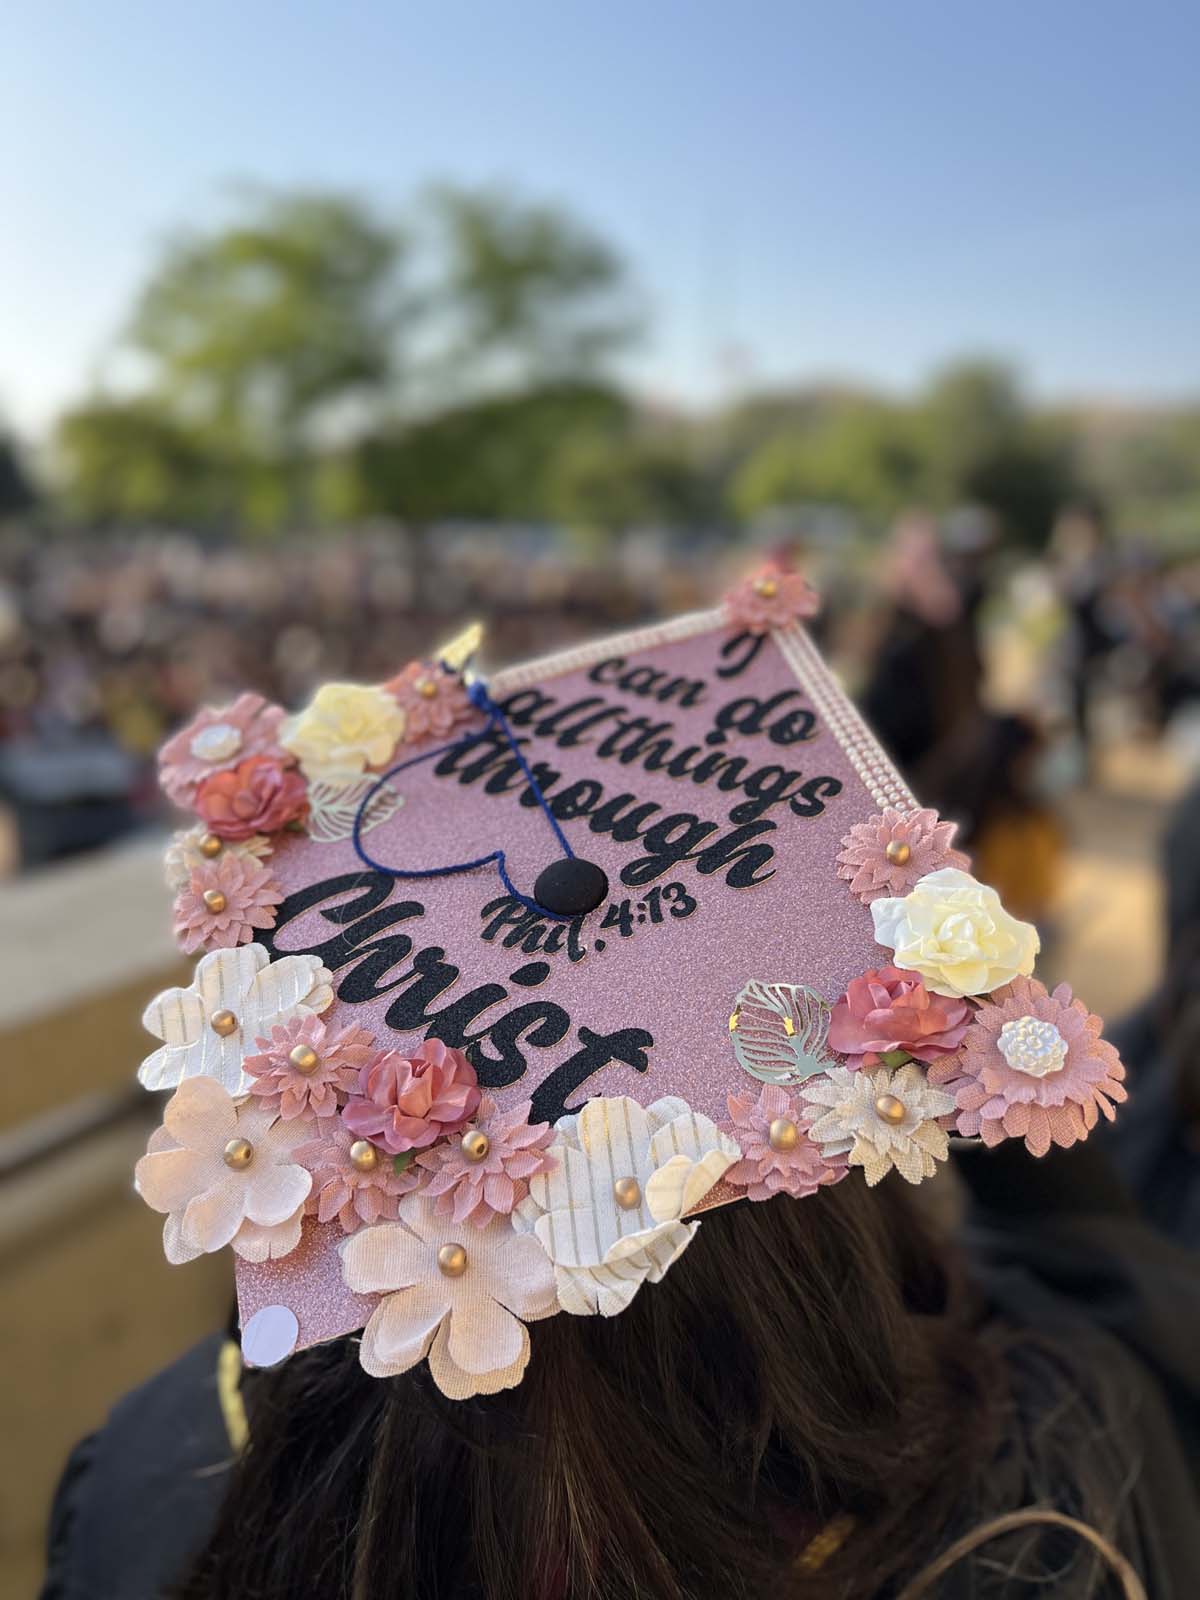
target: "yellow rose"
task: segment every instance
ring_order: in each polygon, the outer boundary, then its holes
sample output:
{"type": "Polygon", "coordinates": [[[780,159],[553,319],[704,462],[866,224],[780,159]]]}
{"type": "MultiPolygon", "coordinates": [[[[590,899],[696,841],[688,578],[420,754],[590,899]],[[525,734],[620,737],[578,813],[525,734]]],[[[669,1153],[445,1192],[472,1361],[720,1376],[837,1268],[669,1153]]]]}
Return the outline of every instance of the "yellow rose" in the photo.
{"type": "Polygon", "coordinates": [[[877,942],[893,949],[895,967],[918,973],[932,992],[958,997],[990,993],[1020,975],[1030,975],[1041,943],[1035,927],[1013,917],[1003,907],[996,891],[957,868],[947,868],[922,876],[907,896],[877,899],[871,906],[877,942]]]}
{"type": "Polygon", "coordinates": [[[337,784],[351,781],[369,767],[383,767],[390,759],[405,730],[405,714],[395,701],[379,687],[342,683],[327,683],[319,688],[309,706],[283,723],[280,743],[296,756],[307,779],[337,784]]]}

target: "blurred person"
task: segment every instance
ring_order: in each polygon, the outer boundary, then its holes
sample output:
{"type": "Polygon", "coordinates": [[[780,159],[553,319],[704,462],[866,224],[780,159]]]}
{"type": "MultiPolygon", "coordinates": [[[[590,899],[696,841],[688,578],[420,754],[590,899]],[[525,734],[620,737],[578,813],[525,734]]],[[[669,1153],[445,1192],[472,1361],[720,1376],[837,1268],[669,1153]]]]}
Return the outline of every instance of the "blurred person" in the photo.
{"type": "Polygon", "coordinates": [[[1068,615],[1065,664],[1075,725],[1085,764],[1090,758],[1093,732],[1092,701],[1099,673],[1116,643],[1108,610],[1108,590],[1112,575],[1104,524],[1098,506],[1083,502],[1066,508],[1057,519],[1051,535],[1050,550],[1060,597],[1068,615]]]}
{"type": "Polygon", "coordinates": [[[1166,831],[1161,855],[1166,899],[1163,977],[1157,991],[1113,1032],[1136,1089],[1127,1119],[1107,1135],[1114,1157],[1150,1219],[1169,1236],[1195,1250],[1200,1249],[1200,786],[1197,782],[1178,804],[1166,831]]]}

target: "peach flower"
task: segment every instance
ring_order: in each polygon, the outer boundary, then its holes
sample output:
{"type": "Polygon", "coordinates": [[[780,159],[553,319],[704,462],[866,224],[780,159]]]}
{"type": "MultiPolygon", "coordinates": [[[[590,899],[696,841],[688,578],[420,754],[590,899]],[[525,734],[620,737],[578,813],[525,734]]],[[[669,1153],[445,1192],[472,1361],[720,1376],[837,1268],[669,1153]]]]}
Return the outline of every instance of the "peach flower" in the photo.
{"type": "Polygon", "coordinates": [[[313,1189],[306,1207],[323,1224],[336,1219],[344,1233],[351,1234],[364,1224],[396,1220],[399,1198],[419,1187],[424,1174],[412,1162],[397,1173],[394,1157],[380,1150],[373,1165],[365,1168],[355,1163],[350,1152],[358,1140],[337,1115],[319,1120],[317,1137],[296,1149],[296,1157],[313,1173],[313,1189]]]}
{"type": "Polygon", "coordinates": [[[195,810],[213,833],[221,837],[235,840],[276,832],[303,816],[307,806],[307,791],[304,779],[295,769],[284,767],[276,757],[261,755],[250,757],[233,768],[213,775],[200,784],[194,795],[195,810]]]}
{"type": "Polygon", "coordinates": [[[769,566],[740,584],[726,595],[724,604],[727,620],[732,627],[758,635],[786,626],[798,620],[814,616],[819,608],[819,595],[800,574],[769,566]]]}
{"type": "Polygon", "coordinates": [[[837,872],[864,905],[882,897],[905,895],[922,877],[943,867],[969,869],[971,859],[963,852],[951,847],[958,824],[941,820],[933,808],[905,811],[889,806],[882,813],[852,827],[841,841],[842,848],[837,858],[837,872]]]}
{"type": "Polygon", "coordinates": [[[848,1058],[847,1065],[853,1068],[878,1066],[880,1057],[898,1051],[926,1063],[958,1048],[970,1022],[972,1010],[964,999],[929,993],[920,977],[887,965],[851,981],[832,1009],[828,1038],[829,1047],[848,1058]]]}
{"type": "Polygon", "coordinates": [[[415,744],[433,737],[446,739],[459,724],[476,714],[461,676],[438,663],[415,661],[405,667],[402,672],[384,686],[405,713],[404,744],[415,744]]]}
{"type": "Polygon", "coordinates": [[[289,1121],[303,1114],[325,1118],[336,1114],[340,1100],[356,1086],[361,1069],[371,1056],[375,1036],[355,1024],[336,1030],[313,1013],[294,1015],[271,1027],[269,1036],[256,1039],[260,1052],[244,1057],[241,1068],[251,1079],[249,1091],[289,1121]]]}
{"type": "Polygon", "coordinates": [[[178,893],[174,905],[174,934],[184,953],[233,947],[252,941],[256,930],[272,928],[283,891],[273,879],[269,869],[250,858],[226,852],[214,860],[202,862],[191,870],[187,886],[178,893]]]}
{"type": "Polygon", "coordinates": [[[847,1165],[844,1154],[828,1155],[806,1135],[811,1121],[782,1086],[765,1085],[758,1097],[729,1095],[727,1101],[730,1120],[727,1130],[741,1150],[741,1159],[727,1169],[724,1181],[745,1189],[749,1200],[765,1200],[780,1192],[799,1198],[813,1194],[821,1186],[836,1182],[846,1175],[847,1165]],[[771,1144],[771,1125],[781,1122],[791,1123],[795,1138],[785,1133],[780,1149],[771,1144]]]}
{"type": "Polygon", "coordinates": [[[423,1191],[436,1200],[436,1214],[451,1217],[455,1222],[470,1221],[482,1227],[496,1214],[508,1215],[528,1191],[528,1180],[537,1174],[550,1172],[557,1163],[545,1151],[555,1135],[549,1123],[529,1124],[530,1099],[502,1113],[490,1097],[482,1096],[473,1126],[462,1138],[441,1142],[417,1157],[418,1164],[434,1173],[423,1191]],[[473,1159],[465,1144],[475,1134],[483,1136],[486,1153],[473,1159]]]}
{"type": "Polygon", "coordinates": [[[229,705],[221,708],[207,707],[162,746],[158,758],[160,784],[165,792],[179,807],[189,807],[202,780],[255,755],[269,756],[284,764],[291,760],[277,740],[284,711],[255,693],[244,693],[229,705]]]}

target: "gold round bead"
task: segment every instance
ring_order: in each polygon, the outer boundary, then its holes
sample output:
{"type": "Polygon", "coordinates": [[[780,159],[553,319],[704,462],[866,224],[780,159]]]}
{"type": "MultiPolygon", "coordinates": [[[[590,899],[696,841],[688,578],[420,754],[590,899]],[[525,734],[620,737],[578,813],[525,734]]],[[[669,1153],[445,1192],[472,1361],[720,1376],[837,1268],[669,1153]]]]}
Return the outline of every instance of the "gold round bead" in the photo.
{"type": "Polygon", "coordinates": [[[211,888],[204,891],[202,897],[206,909],[213,914],[218,914],[224,911],[227,905],[226,896],[220,890],[211,888]]]}
{"type": "Polygon", "coordinates": [[[431,699],[435,697],[438,691],[436,682],[429,678],[423,678],[417,680],[414,686],[417,693],[424,698],[431,699]]]}
{"type": "Polygon", "coordinates": [[[762,598],[773,598],[778,592],[778,581],[771,577],[761,577],[754,584],[755,592],[762,598]]]}
{"type": "Polygon", "coordinates": [[[910,845],[904,841],[893,839],[887,845],[885,851],[886,858],[891,864],[901,866],[907,864],[912,854],[910,845]]]}
{"type": "Polygon", "coordinates": [[[223,847],[223,842],[219,836],[211,833],[206,835],[200,840],[198,849],[203,856],[210,859],[219,855],[223,847]]]}
{"type": "Polygon", "coordinates": [[[222,1037],[229,1037],[238,1027],[238,1019],[235,1013],[227,1009],[218,1009],[211,1014],[210,1025],[213,1031],[222,1037]]]}
{"type": "Polygon", "coordinates": [[[351,1143],[348,1154],[351,1164],[358,1170],[362,1172],[371,1172],[377,1167],[380,1157],[379,1150],[369,1141],[362,1138],[351,1143]]]}
{"type": "Polygon", "coordinates": [[[437,1252],[437,1263],[440,1272],[447,1277],[456,1278],[462,1276],[466,1270],[468,1262],[467,1252],[461,1244],[449,1243],[442,1246],[437,1252]]]}
{"type": "Polygon", "coordinates": [[[225,1164],[233,1170],[243,1170],[251,1164],[254,1152],[253,1146],[250,1141],[243,1137],[235,1137],[227,1142],[223,1151],[223,1159],[225,1164]]]}
{"type": "Polygon", "coordinates": [[[777,1118],[771,1122],[768,1133],[768,1141],[771,1148],[779,1153],[797,1148],[800,1138],[800,1133],[794,1121],[786,1118],[777,1118]]]}
{"type": "Polygon", "coordinates": [[[466,1160],[473,1163],[481,1162],[488,1156],[491,1146],[489,1137],[479,1129],[473,1129],[465,1132],[461,1137],[460,1146],[463,1155],[466,1160]]]}
{"type": "Polygon", "coordinates": [[[300,1043],[293,1047],[289,1054],[289,1061],[292,1067],[304,1074],[309,1074],[315,1071],[320,1063],[320,1058],[317,1052],[310,1044],[300,1043]]]}
{"type": "Polygon", "coordinates": [[[632,1210],[640,1205],[642,1198],[642,1191],[637,1179],[631,1175],[617,1179],[613,1185],[613,1197],[617,1205],[623,1210],[632,1210]]]}
{"type": "Polygon", "coordinates": [[[875,1102],[875,1110],[880,1119],[892,1125],[898,1125],[903,1122],[907,1114],[907,1109],[903,1101],[894,1095],[887,1093],[878,1096],[875,1102]]]}

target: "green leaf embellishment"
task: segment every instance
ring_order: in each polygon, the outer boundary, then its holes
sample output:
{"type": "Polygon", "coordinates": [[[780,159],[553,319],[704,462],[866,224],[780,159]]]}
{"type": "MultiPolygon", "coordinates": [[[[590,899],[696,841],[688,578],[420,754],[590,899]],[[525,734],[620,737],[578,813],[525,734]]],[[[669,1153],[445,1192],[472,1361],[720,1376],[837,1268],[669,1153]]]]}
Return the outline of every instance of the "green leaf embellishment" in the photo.
{"type": "Polygon", "coordinates": [[[400,1175],[411,1165],[415,1158],[414,1152],[410,1150],[395,1155],[393,1159],[393,1167],[395,1175],[400,1175]]]}
{"type": "Polygon", "coordinates": [[[746,1072],[763,1083],[782,1086],[796,1085],[835,1064],[825,1049],[832,1008],[817,994],[804,986],[752,980],[741,990],[729,1025],[738,1061],[746,1072]]]}
{"type": "Polygon", "coordinates": [[[912,1056],[902,1048],[880,1053],[880,1058],[881,1063],[891,1069],[898,1068],[913,1060],[912,1056]]]}

